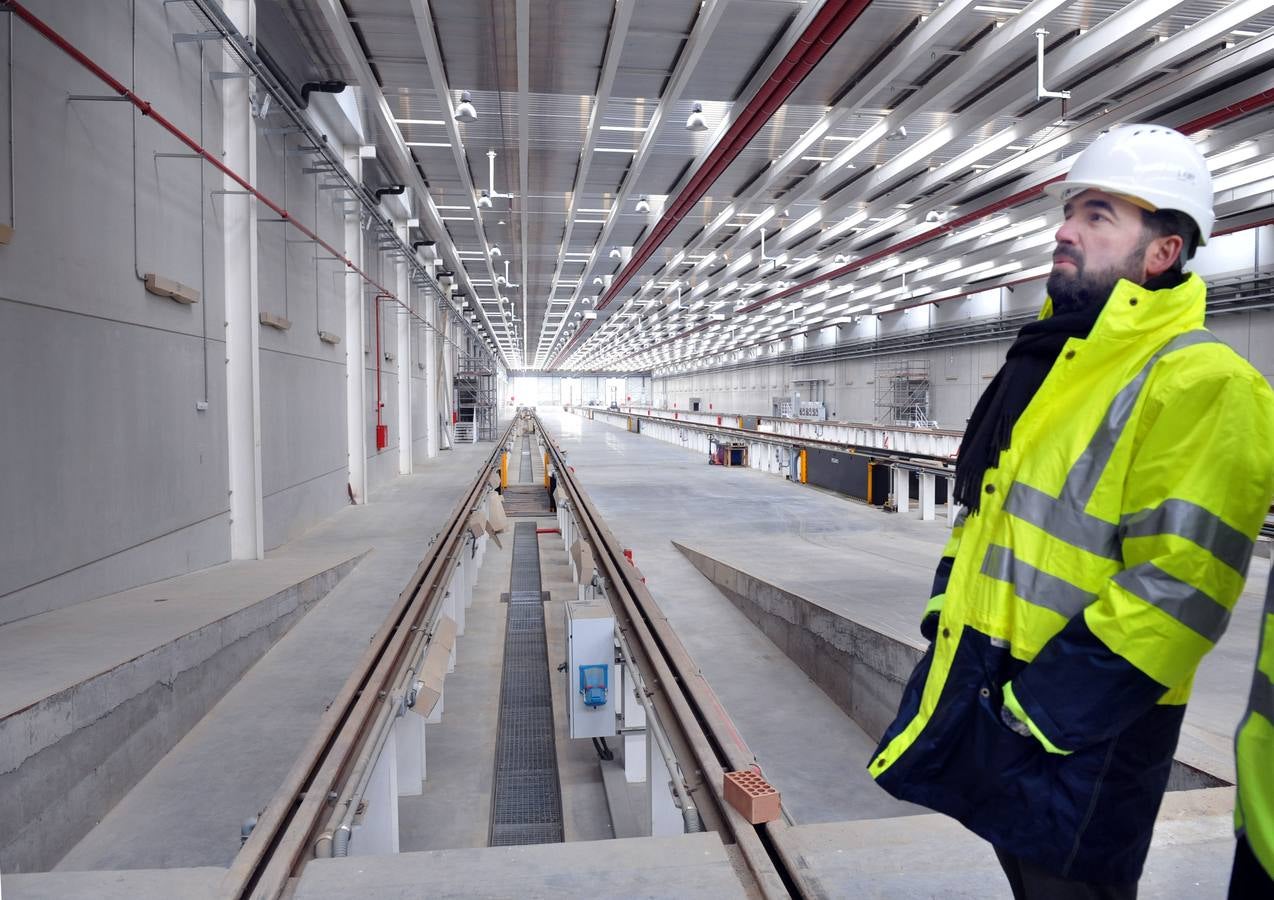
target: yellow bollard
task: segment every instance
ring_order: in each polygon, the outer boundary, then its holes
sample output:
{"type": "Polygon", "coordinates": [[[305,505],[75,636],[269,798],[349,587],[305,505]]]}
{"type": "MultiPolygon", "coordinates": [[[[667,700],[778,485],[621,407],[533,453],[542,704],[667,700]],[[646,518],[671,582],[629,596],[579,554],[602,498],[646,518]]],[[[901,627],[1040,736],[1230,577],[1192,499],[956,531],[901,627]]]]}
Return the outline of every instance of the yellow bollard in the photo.
{"type": "Polygon", "coordinates": [[[500,482],[502,491],[508,488],[508,466],[509,452],[506,450],[501,453],[500,472],[500,482]]]}

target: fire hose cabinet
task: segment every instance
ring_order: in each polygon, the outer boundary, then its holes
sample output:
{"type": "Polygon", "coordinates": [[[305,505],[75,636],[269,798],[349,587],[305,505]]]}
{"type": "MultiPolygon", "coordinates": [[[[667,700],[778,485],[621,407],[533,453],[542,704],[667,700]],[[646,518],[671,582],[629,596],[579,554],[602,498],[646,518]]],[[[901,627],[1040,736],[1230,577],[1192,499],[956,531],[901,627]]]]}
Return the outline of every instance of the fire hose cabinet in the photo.
{"type": "Polygon", "coordinates": [[[615,658],[615,617],[606,600],[599,595],[588,601],[568,601],[565,605],[567,643],[566,698],[570,736],[574,738],[610,737],[616,734],[616,705],[611,676],[615,658]]]}

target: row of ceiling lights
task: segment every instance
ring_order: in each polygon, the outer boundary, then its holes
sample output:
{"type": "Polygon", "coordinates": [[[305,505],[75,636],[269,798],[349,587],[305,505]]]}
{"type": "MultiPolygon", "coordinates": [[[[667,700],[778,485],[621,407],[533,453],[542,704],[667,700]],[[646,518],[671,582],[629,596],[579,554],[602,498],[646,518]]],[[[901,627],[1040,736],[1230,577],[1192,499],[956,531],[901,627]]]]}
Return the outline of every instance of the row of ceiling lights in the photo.
{"type": "MultiPolygon", "coordinates": [[[[452,116],[458,123],[471,123],[477,121],[479,115],[470,91],[462,91],[452,116]]],[[[685,124],[686,131],[699,132],[707,130],[709,126],[701,102],[695,102],[685,124]]],[[[481,209],[491,209],[493,197],[504,198],[512,195],[495,193],[493,184],[489,189],[480,190],[476,202],[477,207],[481,209]]],[[[635,204],[634,209],[637,214],[646,214],[650,212],[651,206],[648,195],[641,195],[635,204]]],[[[506,313],[505,307],[506,299],[498,294],[496,298],[502,315],[506,313]]],[[[618,248],[613,248],[610,253],[612,260],[623,257],[618,248]]],[[[506,276],[497,276],[497,292],[500,285],[509,283],[506,276]]],[[[491,257],[502,255],[499,247],[493,247],[491,251],[491,257]]],[[[403,124],[408,124],[414,121],[433,121],[431,120],[398,120],[403,124]]],[[[494,151],[487,151],[493,167],[494,161],[494,151]]],[[[581,319],[581,314],[577,312],[574,318],[581,319]]],[[[572,328],[578,327],[578,323],[573,323],[572,328]]],[[[506,323],[506,332],[510,329],[506,323]]],[[[601,279],[594,279],[596,283],[601,279]]],[[[471,318],[477,318],[471,314],[471,318]]]]}

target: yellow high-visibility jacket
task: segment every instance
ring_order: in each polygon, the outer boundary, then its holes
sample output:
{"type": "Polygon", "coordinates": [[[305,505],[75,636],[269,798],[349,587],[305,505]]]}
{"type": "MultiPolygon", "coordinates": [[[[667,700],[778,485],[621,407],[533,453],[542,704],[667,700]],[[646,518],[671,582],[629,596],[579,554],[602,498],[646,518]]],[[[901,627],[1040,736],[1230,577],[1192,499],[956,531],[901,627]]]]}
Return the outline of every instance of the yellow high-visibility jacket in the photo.
{"type": "Polygon", "coordinates": [[[1104,883],[1128,883],[1140,876],[1196,668],[1221,635],[1242,589],[1251,549],[1274,493],[1274,393],[1262,375],[1204,329],[1205,285],[1194,274],[1176,287],[1154,291],[1120,280],[1087,338],[1070,339],[1012,431],[1011,446],[985,474],[980,510],[959,522],[946,551],[926,616],[934,642],[906,686],[899,713],[868,765],[873,777],[894,795],[951,815],[996,846],[1064,877],[1104,883]],[[1003,722],[1002,705],[1030,727],[1026,738],[1003,722]]]}
{"type": "Polygon", "coordinates": [[[1240,723],[1236,738],[1237,797],[1235,815],[1236,832],[1246,839],[1255,856],[1270,877],[1274,880],[1274,574],[1270,579],[1261,627],[1260,640],[1248,709],[1240,723]]]}

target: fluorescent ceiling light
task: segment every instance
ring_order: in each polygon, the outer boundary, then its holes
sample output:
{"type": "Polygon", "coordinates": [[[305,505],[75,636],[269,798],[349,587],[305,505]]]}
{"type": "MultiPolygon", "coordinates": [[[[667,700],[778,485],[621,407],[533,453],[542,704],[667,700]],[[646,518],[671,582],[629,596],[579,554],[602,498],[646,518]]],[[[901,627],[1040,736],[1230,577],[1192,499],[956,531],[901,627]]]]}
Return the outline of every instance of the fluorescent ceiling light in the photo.
{"type": "Polygon", "coordinates": [[[453,145],[447,142],[404,142],[405,146],[409,147],[442,148],[449,148],[453,145]]]}
{"type": "Polygon", "coordinates": [[[451,217],[443,216],[439,218],[442,221],[467,221],[471,222],[474,221],[473,217],[451,217]]]}
{"type": "Polygon", "coordinates": [[[577,219],[573,220],[575,224],[605,224],[605,220],[587,219],[577,219]]]}
{"type": "Polygon", "coordinates": [[[830,161],[835,157],[806,155],[799,158],[805,161],[812,161],[825,162],[830,161]]]}
{"type": "Polygon", "coordinates": [[[648,126],[621,126],[603,125],[598,127],[603,131],[626,132],[644,132],[648,130],[648,126]]]}
{"type": "Polygon", "coordinates": [[[469,210],[470,206],[460,205],[439,205],[434,207],[438,210],[465,211],[469,210]]]}
{"type": "Polygon", "coordinates": [[[976,5],[972,8],[975,11],[996,14],[1014,15],[1020,13],[1021,10],[1013,8],[1007,7],[987,5],[976,5]]]}
{"type": "Polygon", "coordinates": [[[604,153],[616,153],[633,155],[637,150],[632,149],[612,147],[595,147],[593,152],[604,153]]]}
{"type": "Polygon", "coordinates": [[[596,213],[607,214],[611,212],[611,209],[603,208],[580,208],[575,211],[585,213],[596,213]]]}
{"type": "Polygon", "coordinates": [[[445,124],[443,120],[427,119],[399,118],[394,120],[397,124],[420,125],[429,125],[440,126],[445,124]]]}

